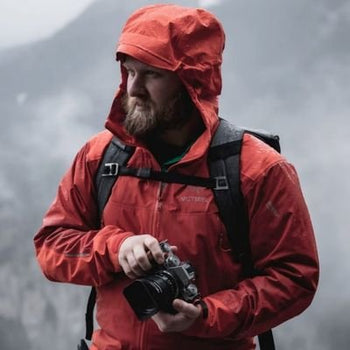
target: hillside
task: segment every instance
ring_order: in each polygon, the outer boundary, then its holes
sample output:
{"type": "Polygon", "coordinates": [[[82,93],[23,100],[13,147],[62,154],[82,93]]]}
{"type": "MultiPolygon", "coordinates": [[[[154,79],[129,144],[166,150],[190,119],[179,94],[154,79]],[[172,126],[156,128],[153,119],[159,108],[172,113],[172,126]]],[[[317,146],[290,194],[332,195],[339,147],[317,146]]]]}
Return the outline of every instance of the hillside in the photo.
{"type": "MultiPolygon", "coordinates": [[[[347,211],[350,192],[347,178],[350,170],[349,153],[350,67],[350,45],[347,38],[350,28],[349,2],[325,0],[315,3],[306,1],[290,2],[273,0],[233,1],[225,0],[210,8],[223,23],[227,36],[223,69],[224,89],[220,105],[221,115],[238,124],[268,129],[280,134],[282,141],[282,151],[298,170],[313,220],[319,247],[323,272],[319,292],[312,307],[302,316],[278,328],[276,332],[280,350],[302,349],[313,350],[345,349],[349,341],[347,320],[343,311],[349,308],[350,285],[342,280],[350,271],[350,263],[347,257],[349,217],[347,211]]],[[[132,10],[151,1],[133,1],[97,0],[79,17],[50,39],[0,52],[0,102],[1,106],[0,151],[1,168],[0,179],[0,309],[1,349],[54,350],[74,348],[77,339],[83,335],[84,306],[88,288],[51,283],[44,279],[34,258],[33,235],[40,225],[43,214],[54,196],[58,182],[77,151],[91,135],[102,129],[114,94],[119,82],[119,68],[114,59],[114,50],[122,25],[132,10]]],[[[176,1],[185,4],[198,3],[193,1],[176,1]]]]}

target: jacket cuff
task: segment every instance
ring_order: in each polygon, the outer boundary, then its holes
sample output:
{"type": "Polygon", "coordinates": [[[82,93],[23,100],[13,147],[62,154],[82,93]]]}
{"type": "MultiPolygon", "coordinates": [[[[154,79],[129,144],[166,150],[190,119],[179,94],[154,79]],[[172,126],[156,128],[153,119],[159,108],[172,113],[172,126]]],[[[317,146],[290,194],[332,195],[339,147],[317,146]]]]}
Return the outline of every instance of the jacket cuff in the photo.
{"type": "Polygon", "coordinates": [[[113,234],[108,238],[106,243],[107,245],[107,251],[110,262],[111,261],[113,268],[113,272],[117,273],[122,271],[121,267],[118,260],[118,255],[121,244],[128,238],[134,235],[133,233],[129,232],[125,232],[123,233],[113,234]]]}
{"type": "Polygon", "coordinates": [[[201,314],[195,322],[186,330],[182,332],[184,335],[198,337],[210,337],[209,333],[210,327],[210,312],[207,303],[202,299],[194,304],[200,304],[202,309],[201,314]]]}

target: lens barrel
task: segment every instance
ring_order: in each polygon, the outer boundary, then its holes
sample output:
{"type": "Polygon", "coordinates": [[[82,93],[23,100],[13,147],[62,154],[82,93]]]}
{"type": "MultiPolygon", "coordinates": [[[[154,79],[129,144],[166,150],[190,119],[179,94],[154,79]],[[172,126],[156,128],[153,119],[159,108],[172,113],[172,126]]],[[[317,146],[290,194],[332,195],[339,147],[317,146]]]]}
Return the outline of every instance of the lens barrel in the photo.
{"type": "Polygon", "coordinates": [[[161,310],[170,313],[176,313],[172,306],[172,301],[179,295],[179,290],[176,279],[172,274],[165,270],[161,270],[149,276],[136,280],[124,289],[124,294],[130,305],[133,309],[135,313],[140,320],[145,320],[151,317],[159,311],[161,310]]]}

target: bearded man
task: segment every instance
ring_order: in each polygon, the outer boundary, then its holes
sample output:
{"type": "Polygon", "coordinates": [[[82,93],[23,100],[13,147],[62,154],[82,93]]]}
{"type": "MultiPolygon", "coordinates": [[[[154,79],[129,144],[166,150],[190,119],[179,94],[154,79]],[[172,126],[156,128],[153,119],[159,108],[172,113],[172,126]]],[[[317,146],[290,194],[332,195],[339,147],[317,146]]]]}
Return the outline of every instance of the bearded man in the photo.
{"type": "MultiPolygon", "coordinates": [[[[208,149],[219,124],[217,98],[221,91],[221,66],[225,35],[220,22],[206,10],[170,5],[152,5],[138,10],[130,16],[123,29],[117,49],[117,59],[121,65],[121,82],[106,122],[106,130],[93,137],[79,152],[60,184],[56,198],[46,214],[41,228],[35,237],[37,258],[44,273],[49,280],[94,286],[97,294],[97,320],[99,327],[94,333],[90,350],[133,349],[226,349],[244,350],[256,348],[253,337],[301,313],[312,302],[318,279],[318,262],[312,226],[294,168],[281,155],[251,135],[244,134],[241,155],[241,188],[249,215],[250,228],[249,237],[253,261],[260,274],[253,277],[243,276],[241,263],[233,257],[212,189],[133,176],[118,176],[101,215],[98,206],[98,191],[95,184],[96,174],[112,139],[117,139],[122,148],[132,148],[133,152],[127,164],[129,169],[152,169],[150,171],[208,178],[208,149]],[[145,276],[157,266],[163,265],[170,255],[193,264],[197,278],[195,282],[199,292],[194,300],[184,297],[171,300],[171,310],[160,309],[145,321],[138,318],[124,294],[130,283],[145,276]],[[166,252],[160,243],[166,239],[172,246],[166,252]]],[[[136,298],[135,303],[141,305],[148,296],[145,292],[136,298]]],[[[194,272],[187,268],[185,279],[194,272]]]]}

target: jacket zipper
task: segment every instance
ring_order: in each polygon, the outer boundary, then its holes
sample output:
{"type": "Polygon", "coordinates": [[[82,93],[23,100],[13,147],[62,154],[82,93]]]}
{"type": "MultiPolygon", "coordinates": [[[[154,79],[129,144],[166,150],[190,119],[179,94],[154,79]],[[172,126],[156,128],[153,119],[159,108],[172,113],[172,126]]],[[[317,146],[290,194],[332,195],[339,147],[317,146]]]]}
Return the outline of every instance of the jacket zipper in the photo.
{"type": "Polygon", "coordinates": [[[163,182],[159,182],[157,193],[157,197],[155,202],[154,211],[153,221],[152,228],[153,235],[157,238],[159,238],[159,215],[160,211],[162,208],[163,202],[162,197],[164,189],[166,185],[167,184],[163,182]]]}

